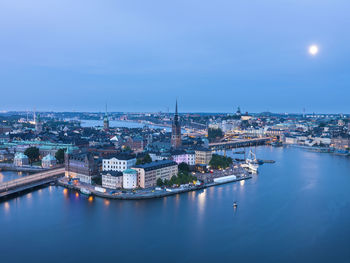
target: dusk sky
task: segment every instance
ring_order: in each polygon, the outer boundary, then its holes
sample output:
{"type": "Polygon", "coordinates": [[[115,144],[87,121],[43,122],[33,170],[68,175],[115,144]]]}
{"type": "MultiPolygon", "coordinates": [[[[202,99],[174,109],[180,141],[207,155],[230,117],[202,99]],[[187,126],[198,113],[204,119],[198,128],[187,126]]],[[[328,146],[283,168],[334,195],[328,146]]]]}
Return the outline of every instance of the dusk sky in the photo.
{"type": "Polygon", "coordinates": [[[233,112],[240,104],[242,111],[302,112],[303,107],[309,112],[349,113],[350,79],[350,37],[349,0],[267,0],[263,1],[243,0],[182,0],[174,1],[154,0],[126,1],[108,0],[93,1],[87,0],[1,0],[0,5],[0,79],[1,99],[0,110],[24,110],[28,109],[66,111],[103,111],[106,101],[110,111],[161,111],[174,110],[175,99],[179,98],[179,112],[233,112]],[[308,53],[308,47],[313,44],[319,46],[319,53],[313,56],[308,53]]]}

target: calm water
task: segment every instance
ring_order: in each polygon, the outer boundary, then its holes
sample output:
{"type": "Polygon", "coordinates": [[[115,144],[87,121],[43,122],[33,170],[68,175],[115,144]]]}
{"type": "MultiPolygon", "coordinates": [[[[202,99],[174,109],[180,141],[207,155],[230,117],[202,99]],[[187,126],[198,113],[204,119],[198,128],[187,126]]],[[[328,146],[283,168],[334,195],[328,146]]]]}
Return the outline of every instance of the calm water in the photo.
{"type": "Polygon", "coordinates": [[[1,229],[0,262],[177,262],[350,262],[350,159],[338,156],[309,152],[294,148],[276,148],[262,147],[257,149],[258,158],[276,160],[275,164],[261,165],[260,174],[245,182],[228,184],[199,191],[156,200],[140,201],[108,201],[97,198],[91,201],[84,197],[55,186],[48,187],[0,204],[0,225],[1,229]],[[238,207],[235,211],[232,206],[234,200],[238,201],[238,207]]]}
{"type": "Polygon", "coordinates": [[[0,183],[9,181],[23,177],[24,176],[26,176],[30,173],[23,172],[7,171],[0,171],[0,183]]]}

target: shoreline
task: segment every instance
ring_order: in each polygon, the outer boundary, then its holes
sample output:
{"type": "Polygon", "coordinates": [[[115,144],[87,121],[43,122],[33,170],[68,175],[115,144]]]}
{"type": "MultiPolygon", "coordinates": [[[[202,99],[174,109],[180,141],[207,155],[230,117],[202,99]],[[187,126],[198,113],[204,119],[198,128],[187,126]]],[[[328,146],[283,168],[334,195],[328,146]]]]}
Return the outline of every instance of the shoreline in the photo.
{"type": "MultiPolygon", "coordinates": [[[[150,199],[161,198],[173,195],[180,194],[188,192],[200,190],[211,187],[225,184],[237,182],[239,181],[251,179],[252,177],[251,175],[243,177],[237,178],[231,181],[223,182],[214,182],[192,187],[179,189],[174,189],[170,192],[164,189],[160,190],[156,190],[140,195],[125,193],[118,195],[114,195],[112,194],[99,192],[92,189],[88,189],[91,191],[91,195],[103,198],[118,200],[141,200],[150,199]]],[[[67,188],[67,189],[79,191],[80,194],[82,194],[80,190],[86,187],[82,186],[71,185],[65,182],[61,179],[57,180],[57,185],[67,188]]]]}

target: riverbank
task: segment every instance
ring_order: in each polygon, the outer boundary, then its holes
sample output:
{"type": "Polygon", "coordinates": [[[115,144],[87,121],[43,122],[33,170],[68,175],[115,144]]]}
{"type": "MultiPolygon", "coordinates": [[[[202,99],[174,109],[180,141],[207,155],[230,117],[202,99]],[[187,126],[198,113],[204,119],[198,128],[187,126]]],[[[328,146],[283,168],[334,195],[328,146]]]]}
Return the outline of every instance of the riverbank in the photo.
{"type": "Polygon", "coordinates": [[[127,192],[123,193],[122,191],[118,192],[115,190],[111,189],[107,192],[103,193],[95,190],[94,186],[88,184],[80,183],[74,185],[69,183],[67,178],[62,178],[57,181],[57,184],[63,187],[81,192],[82,188],[86,189],[91,192],[91,195],[109,199],[126,200],[136,200],[151,199],[160,198],[173,195],[180,194],[192,191],[196,191],[210,187],[250,179],[253,177],[251,175],[247,175],[229,181],[223,182],[216,182],[208,183],[196,186],[191,186],[175,188],[165,188],[160,190],[156,190],[155,188],[150,189],[138,190],[135,192],[127,192]]]}

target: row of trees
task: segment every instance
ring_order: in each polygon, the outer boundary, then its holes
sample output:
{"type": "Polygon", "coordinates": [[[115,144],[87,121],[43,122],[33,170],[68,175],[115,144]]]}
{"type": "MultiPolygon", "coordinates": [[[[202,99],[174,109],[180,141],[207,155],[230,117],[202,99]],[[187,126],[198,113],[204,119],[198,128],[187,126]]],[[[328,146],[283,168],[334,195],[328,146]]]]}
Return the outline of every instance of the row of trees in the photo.
{"type": "Polygon", "coordinates": [[[180,163],[178,167],[179,170],[178,175],[179,176],[174,176],[169,180],[164,180],[164,181],[160,178],[157,179],[157,185],[160,186],[169,186],[185,184],[192,182],[197,180],[197,178],[190,173],[189,170],[190,170],[188,164],[184,163],[180,163]]]}
{"type": "Polygon", "coordinates": [[[231,157],[227,157],[215,154],[213,154],[212,157],[211,161],[209,163],[210,166],[215,169],[221,169],[219,168],[225,169],[230,166],[233,162],[232,158],[231,157]]]}

